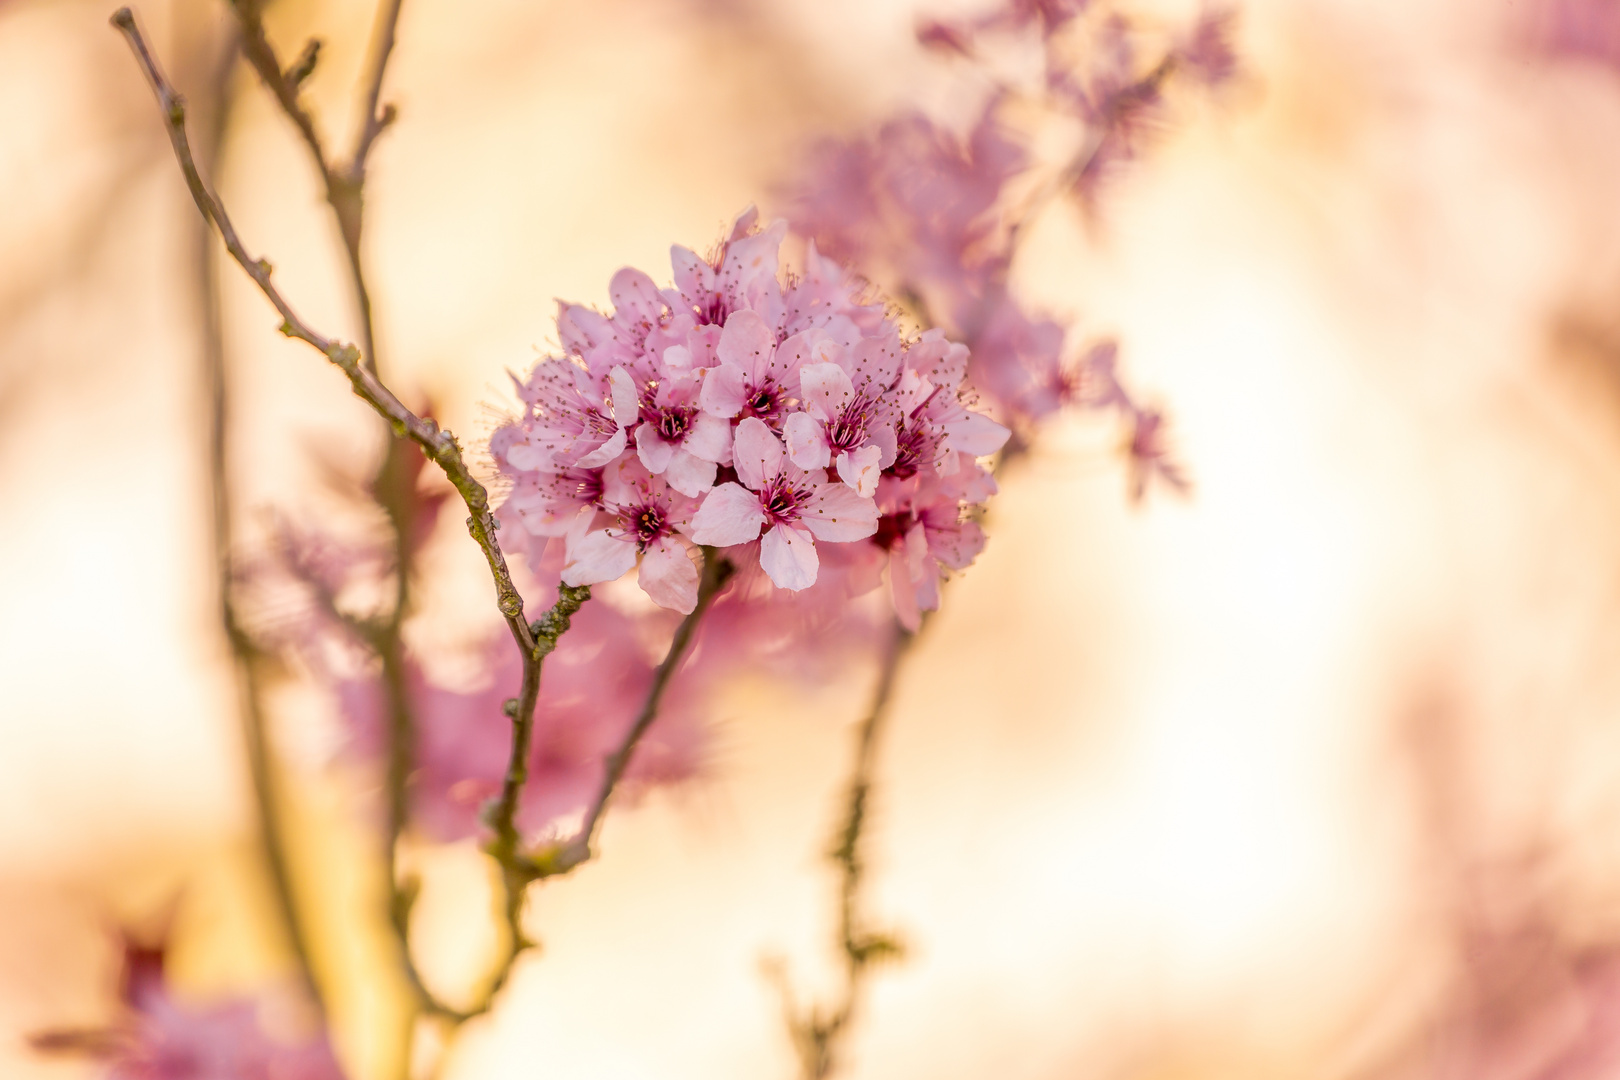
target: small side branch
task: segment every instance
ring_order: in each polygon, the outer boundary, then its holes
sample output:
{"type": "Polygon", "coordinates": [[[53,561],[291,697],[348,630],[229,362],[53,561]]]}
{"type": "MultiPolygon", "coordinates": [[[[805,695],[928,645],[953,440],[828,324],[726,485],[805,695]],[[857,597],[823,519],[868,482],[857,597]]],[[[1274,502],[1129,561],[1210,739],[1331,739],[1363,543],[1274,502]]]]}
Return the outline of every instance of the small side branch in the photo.
{"type": "Polygon", "coordinates": [[[664,659],[657,669],[640,713],[618,748],[606,758],[602,781],[579,830],[572,840],[542,857],[545,875],[564,873],[593,857],[592,844],[608,804],[631,761],[639,743],[655,719],[665,689],[683,659],[696,627],[716,595],[735,572],[734,566],[713,548],[704,547],[704,567],[696,605],[678,627],[664,659]]]}

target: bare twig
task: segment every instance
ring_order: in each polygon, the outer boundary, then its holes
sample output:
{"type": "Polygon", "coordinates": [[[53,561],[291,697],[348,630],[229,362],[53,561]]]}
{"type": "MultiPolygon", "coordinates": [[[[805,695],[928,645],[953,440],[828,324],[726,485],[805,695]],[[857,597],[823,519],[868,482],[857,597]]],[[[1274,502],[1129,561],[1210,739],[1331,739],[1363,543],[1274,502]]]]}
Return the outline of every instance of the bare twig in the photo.
{"type": "Polygon", "coordinates": [[[378,25],[372,61],[368,75],[364,117],[348,167],[349,178],[358,186],[363,180],[365,163],[376,138],[393,122],[397,113],[392,104],[379,111],[381,90],[386,67],[395,43],[402,0],[385,0],[379,11],[378,25]]]}
{"type": "Polygon", "coordinates": [[[734,566],[713,548],[704,547],[704,567],[696,605],[678,627],[665,658],[657,669],[640,713],[618,748],[606,760],[602,781],[582,824],[575,837],[544,862],[546,875],[566,872],[594,856],[591,847],[609,801],[630,763],[637,746],[655,719],[662,696],[671,678],[680,665],[695,629],[713,599],[735,571],[734,566]]]}
{"type": "Polygon", "coordinates": [[[802,1012],[793,999],[791,986],[777,965],[766,970],[781,992],[790,1031],[805,1080],[823,1080],[834,1073],[840,1064],[841,1044],[859,1010],[868,969],[877,962],[900,958],[904,948],[894,935],[866,930],[859,908],[865,868],[861,845],[868,814],[876,753],[900,664],[915,636],[895,622],[868,713],[857,728],[855,752],[843,819],[828,857],[840,869],[838,942],[844,964],[844,983],[839,1002],[827,1011],[814,1007],[802,1012]]]}
{"type": "Polygon", "coordinates": [[[209,190],[198,171],[186,137],[184,104],[158,69],[129,9],[121,8],[110,20],[125,36],[157,96],[179,164],[198,209],[215,226],[232,257],[239,263],[282,317],[281,333],[305,342],[324,355],[347,375],[353,392],[387,420],[394,432],[417,443],[457,490],[469,510],[468,529],[484,554],[496,589],[499,610],[526,656],[534,652],[534,640],[523,618],[523,603],[494,535],[499,527],[490,507],[488,492],[467,468],[456,436],[412,412],[362,363],[358,348],[323,336],[304,323],[272,282],[270,263],[249,255],[217,197],[209,190]]]}

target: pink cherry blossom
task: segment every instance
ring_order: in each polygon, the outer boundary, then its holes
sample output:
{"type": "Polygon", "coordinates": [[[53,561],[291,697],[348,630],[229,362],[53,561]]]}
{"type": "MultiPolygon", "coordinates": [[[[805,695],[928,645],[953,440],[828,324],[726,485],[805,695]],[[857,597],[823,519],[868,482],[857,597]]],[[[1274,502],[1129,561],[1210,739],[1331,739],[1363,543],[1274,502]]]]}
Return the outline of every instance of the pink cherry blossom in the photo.
{"type": "Polygon", "coordinates": [[[697,503],[661,477],[652,475],[636,457],[627,457],[608,470],[599,505],[612,517],[610,524],[582,529],[568,538],[567,557],[560,579],[570,586],[590,585],[617,579],[640,563],[639,584],[658,605],[684,614],[693,610],[697,600],[699,575],[681,535],[689,531],[697,503]]]}
{"type": "Polygon", "coordinates": [[[639,414],[641,422],[636,429],[636,448],[641,462],[651,474],[664,474],[672,487],[689,496],[696,496],[713,487],[717,464],[730,458],[731,429],[727,422],[700,409],[699,396],[704,385],[704,370],[692,371],[668,371],[642,394],[639,414]]]}
{"type": "Polygon", "coordinates": [[[519,426],[505,428],[499,447],[500,458],[513,469],[528,472],[539,471],[555,465],[577,465],[584,468],[596,468],[616,458],[626,447],[628,426],[635,421],[638,410],[636,386],[623,367],[614,367],[600,377],[566,358],[554,358],[538,364],[528,379],[518,384],[519,395],[529,407],[528,415],[519,426]]]}
{"type": "Polygon", "coordinates": [[[295,1039],[272,1037],[260,1024],[261,1001],[237,996],[209,1006],[187,1004],[173,997],[164,970],[164,949],[143,948],[126,942],[121,991],[122,1013],[110,1028],[42,1033],[31,1040],[37,1049],[56,1052],[78,1052],[103,1059],[105,1080],[345,1080],[323,1032],[295,1039]]]}
{"type": "Polygon", "coordinates": [[[738,425],[735,438],[734,463],[739,482],[720,485],[707,497],[692,522],[693,541],[707,546],[728,547],[760,539],[760,565],[778,587],[797,592],[815,583],[819,564],[814,541],[849,542],[869,537],[877,530],[876,504],[840,483],[826,483],[824,471],[801,469],[786,457],[780,439],[758,418],[749,417],[738,425]]]}
{"type": "Polygon", "coordinates": [[[707,371],[701,395],[703,410],[715,417],[726,419],[757,417],[769,425],[779,426],[790,402],[800,392],[799,369],[811,356],[817,337],[804,332],[789,338],[778,347],[775,331],[756,311],[740,310],[729,315],[716,349],[717,365],[707,371]]]}

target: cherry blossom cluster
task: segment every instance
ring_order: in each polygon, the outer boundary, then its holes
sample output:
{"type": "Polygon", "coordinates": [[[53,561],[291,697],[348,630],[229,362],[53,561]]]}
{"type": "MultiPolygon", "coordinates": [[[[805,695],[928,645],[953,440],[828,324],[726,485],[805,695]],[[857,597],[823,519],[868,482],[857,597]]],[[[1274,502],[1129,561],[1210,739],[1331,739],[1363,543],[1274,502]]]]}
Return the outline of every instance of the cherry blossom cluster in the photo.
{"type": "Polygon", "coordinates": [[[1102,3],[1086,0],[1007,0],[975,18],[925,22],[918,29],[919,42],[972,63],[976,82],[989,84],[977,114],[964,132],[915,111],[890,118],[869,132],[819,143],[784,192],[796,229],[830,255],[858,266],[929,322],[971,348],[970,381],[998,417],[1028,439],[1037,424],[1069,405],[1114,412],[1124,420],[1136,494],[1153,478],[1181,488],[1186,482],[1168,454],[1163,414],[1130,394],[1117,374],[1117,347],[1108,339],[1070,349],[1068,327],[1028,310],[1008,286],[1019,243],[1050,198],[1068,194],[1093,207],[1105,179],[1138,154],[1147,134],[1164,124],[1172,81],[1207,90],[1231,82],[1236,72],[1231,12],[1211,8],[1180,34],[1148,34],[1102,3]],[[993,59],[998,38],[1023,38],[1039,50],[1042,65],[1035,79],[996,71],[993,59]],[[1042,122],[1075,144],[1075,150],[1054,164],[1035,151],[1042,122]]]}
{"type": "MultiPolygon", "coordinates": [[[[780,219],[761,230],[750,208],[710,260],[678,246],[672,249],[674,285],[662,289],[640,270],[622,269],[611,280],[612,315],[564,304],[556,322],[565,354],[545,358],[516,386],[525,411],[491,435],[491,452],[513,484],[501,510],[503,545],[535,552],[562,545],[561,581],[574,586],[612,581],[638,568],[639,587],[659,606],[683,613],[693,611],[698,595],[697,547],[712,549],[741,568],[757,565],[776,589],[800,592],[817,585],[824,557],[879,569],[886,561],[895,610],[909,626],[937,605],[941,572],[966,567],[983,547],[983,532],[965,515],[997,490],[982,459],[1003,447],[1010,430],[973,408],[964,387],[969,352],[936,329],[909,340],[881,305],[861,302],[862,285],[810,244],[802,274],[779,277],[779,250],[788,228],[780,219]]],[[[872,574],[839,576],[842,583],[879,580],[872,574]]]]}

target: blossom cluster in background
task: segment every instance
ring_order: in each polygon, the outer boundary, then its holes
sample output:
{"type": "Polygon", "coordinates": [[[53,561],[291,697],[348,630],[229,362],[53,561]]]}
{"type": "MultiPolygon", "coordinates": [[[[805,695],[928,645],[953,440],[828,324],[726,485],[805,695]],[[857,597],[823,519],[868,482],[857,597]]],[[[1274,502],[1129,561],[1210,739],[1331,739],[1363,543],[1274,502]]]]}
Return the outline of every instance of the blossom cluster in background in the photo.
{"type": "Polygon", "coordinates": [[[784,192],[794,226],[830,254],[860,267],[927,322],[966,344],[972,356],[968,378],[995,414],[1027,441],[1037,424],[1068,405],[1116,411],[1125,420],[1136,495],[1154,478],[1183,489],[1186,480],[1169,456],[1162,412],[1140,403],[1117,377],[1115,343],[1097,341],[1071,359],[1066,326],[1030,312],[1009,287],[1009,274],[1025,229],[1053,199],[1071,195],[1092,206],[1105,180],[1138,154],[1148,133],[1165,122],[1173,82],[1207,90],[1231,82],[1238,68],[1230,44],[1232,15],[1208,10],[1183,34],[1147,34],[1104,5],[1074,0],[1013,0],[975,19],[925,22],[917,30],[921,43],[970,61],[991,86],[965,134],[916,112],[894,117],[867,134],[819,143],[784,192]],[[1073,133],[1074,152],[1055,165],[1037,160],[1033,134],[1004,121],[1013,104],[1029,105],[1073,133]],[[986,55],[1008,37],[1038,41],[1042,65],[1035,80],[999,75],[986,55]]]}

